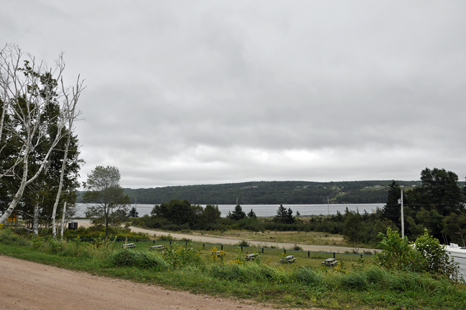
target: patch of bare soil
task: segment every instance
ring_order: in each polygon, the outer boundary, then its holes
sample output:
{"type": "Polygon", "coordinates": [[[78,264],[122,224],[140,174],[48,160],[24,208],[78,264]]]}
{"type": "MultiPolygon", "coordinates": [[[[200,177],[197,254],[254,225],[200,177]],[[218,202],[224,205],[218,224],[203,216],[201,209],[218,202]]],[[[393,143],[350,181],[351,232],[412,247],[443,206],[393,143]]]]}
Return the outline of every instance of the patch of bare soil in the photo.
{"type": "Polygon", "coordinates": [[[34,310],[74,309],[97,310],[133,309],[137,310],[150,309],[160,309],[193,310],[197,309],[218,310],[259,309],[270,310],[274,308],[252,302],[234,300],[203,295],[195,295],[187,292],[173,291],[156,286],[134,283],[130,281],[114,279],[90,275],[82,272],[76,272],[0,255],[0,292],[1,296],[0,309],[17,310],[21,309],[34,310]]]}

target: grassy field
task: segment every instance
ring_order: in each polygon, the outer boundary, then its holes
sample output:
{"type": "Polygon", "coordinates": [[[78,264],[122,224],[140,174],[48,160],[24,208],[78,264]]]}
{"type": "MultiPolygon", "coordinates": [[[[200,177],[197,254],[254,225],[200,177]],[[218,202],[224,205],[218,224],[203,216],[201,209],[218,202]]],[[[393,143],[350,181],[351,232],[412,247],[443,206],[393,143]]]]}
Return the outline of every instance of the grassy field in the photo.
{"type": "Polygon", "coordinates": [[[11,256],[69,269],[85,271],[94,274],[125,279],[210,295],[251,299],[261,302],[271,303],[281,307],[319,307],[332,309],[466,309],[466,289],[464,285],[455,283],[444,277],[435,277],[429,274],[419,273],[390,271],[372,264],[369,255],[360,262],[357,255],[339,254],[336,259],[344,263],[334,268],[323,267],[322,262],[329,254],[316,253],[298,252],[286,253],[294,255],[297,259],[295,264],[280,264],[279,260],[283,255],[283,250],[266,248],[259,261],[245,261],[245,255],[255,250],[251,248],[243,248],[224,246],[225,257],[221,258],[211,254],[215,245],[173,242],[171,247],[168,241],[155,240],[150,242],[138,242],[135,249],[122,249],[121,244],[104,239],[97,239],[92,242],[73,241],[61,242],[45,238],[31,238],[18,236],[6,230],[0,230],[0,254],[11,256]],[[163,251],[150,251],[149,247],[155,244],[163,244],[167,248],[163,251]]]}
{"type": "Polygon", "coordinates": [[[352,244],[347,243],[344,239],[342,235],[319,232],[299,232],[291,231],[279,232],[275,231],[255,232],[243,230],[229,230],[224,232],[218,231],[213,231],[193,232],[193,234],[200,234],[208,236],[212,236],[228,238],[229,237],[244,240],[253,240],[261,242],[293,243],[299,244],[318,245],[347,246],[352,246],[352,244]]]}

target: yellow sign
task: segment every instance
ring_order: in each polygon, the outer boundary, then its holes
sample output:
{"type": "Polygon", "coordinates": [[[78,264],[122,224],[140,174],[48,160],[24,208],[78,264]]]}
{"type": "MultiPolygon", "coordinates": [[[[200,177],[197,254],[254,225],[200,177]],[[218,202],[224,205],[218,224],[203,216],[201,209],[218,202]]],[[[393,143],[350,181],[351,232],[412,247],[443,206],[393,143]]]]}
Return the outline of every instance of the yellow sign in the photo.
{"type": "Polygon", "coordinates": [[[18,216],[16,212],[14,212],[8,217],[7,221],[10,222],[17,222],[18,220],[18,216]]]}

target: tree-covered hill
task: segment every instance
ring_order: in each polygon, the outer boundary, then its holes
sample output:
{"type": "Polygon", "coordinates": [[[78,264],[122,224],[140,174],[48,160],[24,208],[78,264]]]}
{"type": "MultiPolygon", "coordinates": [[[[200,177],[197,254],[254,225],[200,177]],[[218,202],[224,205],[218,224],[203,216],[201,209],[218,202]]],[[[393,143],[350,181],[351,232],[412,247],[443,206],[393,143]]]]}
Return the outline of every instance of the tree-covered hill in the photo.
{"type": "MultiPolygon", "coordinates": [[[[159,204],[173,199],[188,200],[193,204],[235,204],[237,200],[241,204],[322,204],[327,203],[327,196],[331,203],[385,203],[387,198],[387,188],[391,181],[375,180],[371,181],[312,182],[306,181],[270,181],[235,183],[212,185],[173,186],[156,188],[124,189],[126,194],[130,197],[132,202],[147,204],[159,204]]],[[[421,181],[398,181],[399,184],[408,187],[418,186],[421,181]]]]}

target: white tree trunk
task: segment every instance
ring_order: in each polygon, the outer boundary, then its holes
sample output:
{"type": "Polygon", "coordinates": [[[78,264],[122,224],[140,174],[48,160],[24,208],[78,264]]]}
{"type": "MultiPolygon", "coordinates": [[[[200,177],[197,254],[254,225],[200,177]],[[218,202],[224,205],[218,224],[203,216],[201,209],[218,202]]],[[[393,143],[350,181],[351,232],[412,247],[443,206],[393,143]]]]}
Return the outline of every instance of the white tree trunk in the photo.
{"type": "Polygon", "coordinates": [[[2,116],[0,120],[0,139],[4,136],[4,132],[8,132],[10,136],[14,137],[23,144],[17,156],[15,163],[0,172],[0,178],[6,175],[15,176],[14,169],[22,162],[23,168],[21,180],[17,191],[4,214],[0,218],[0,224],[5,222],[14,210],[22,197],[26,187],[37,179],[37,178],[46,168],[50,155],[64,135],[63,129],[67,122],[72,125],[69,118],[71,114],[75,118],[74,108],[79,98],[80,94],[84,88],[78,77],[76,87],[72,89],[71,98],[68,90],[64,86],[62,76],[65,66],[62,55],[58,59],[55,70],[48,68],[44,62],[37,64],[31,55],[27,59],[23,59],[23,53],[20,48],[14,45],[6,45],[0,52],[0,99],[3,105],[2,116]],[[56,136],[42,160],[36,173],[28,178],[28,171],[29,157],[36,149],[40,145],[49,138],[47,128],[47,124],[42,118],[49,103],[53,100],[61,101],[60,113],[55,120],[58,126],[56,136]],[[42,81],[42,74],[48,73],[56,70],[56,80],[61,82],[61,89],[58,88],[58,84],[47,83],[42,81]],[[8,113],[18,121],[14,126],[5,126],[3,113],[8,113]],[[24,99],[24,105],[12,105],[19,98],[24,99]],[[26,74],[29,67],[34,72],[26,74]],[[22,68],[23,61],[28,61],[22,68]],[[37,93],[42,86],[41,93],[37,93]]]}
{"type": "Polygon", "coordinates": [[[39,204],[38,201],[34,207],[33,225],[33,228],[34,236],[37,236],[38,234],[39,215],[39,204]]]}
{"type": "Polygon", "coordinates": [[[65,168],[66,168],[66,163],[68,155],[69,146],[71,138],[71,130],[68,134],[63,161],[62,164],[60,175],[59,185],[57,193],[55,202],[54,203],[52,214],[52,230],[53,238],[56,239],[56,221],[55,221],[57,209],[61,194],[63,184],[65,168]]]}
{"type": "Polygon", "coordinates": [[[66,207],[67,203],[65,200],[64,204],[62,217],[61,228],[61,240],[63,240],[64,226],[65,221],[66,207]]]}
{"type": "Polygon", "coordinates": [[[62,91],[64,95],[64,102],[65,108],[64,112],[68,121],[68,129],[67,138],[63,160],[61,169],[60,174],[59,187],[57,193],[56,199],[53,207],[52,218],[52,228],[53,238],[56,239],[56,226],[55,219],[63,185],[65,169],[66,169],[66,163],[68,156],[69,148],[73,131],[73,127],[74,121],[80,114],[76,109],[77,104],[81,93],[84,87],[78,76],[77,82],[75,87],[71,89],[71,95],[67,90],[64,85],[63,79],[61,79],[61,85],[62,91]]]}

